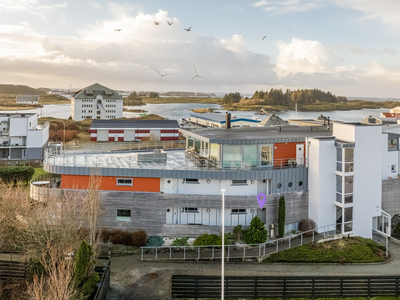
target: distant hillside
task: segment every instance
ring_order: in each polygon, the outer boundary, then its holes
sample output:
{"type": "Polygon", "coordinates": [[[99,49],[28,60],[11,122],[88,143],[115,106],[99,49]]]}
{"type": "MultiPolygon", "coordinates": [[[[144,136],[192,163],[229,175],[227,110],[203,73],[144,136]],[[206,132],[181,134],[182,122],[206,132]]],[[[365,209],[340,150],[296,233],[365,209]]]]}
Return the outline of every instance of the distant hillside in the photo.
{"type": "Polygon", "coordinates": [[[28,86],[22,85],[1,84],[0,84],[0,93],[3,94],[13,94],[17,95],[21,94],[28,95],[38,95],[43,96],[41,95],[46,95],[46,91],[41,91],[37,89],[32,88],[28,86]]]}

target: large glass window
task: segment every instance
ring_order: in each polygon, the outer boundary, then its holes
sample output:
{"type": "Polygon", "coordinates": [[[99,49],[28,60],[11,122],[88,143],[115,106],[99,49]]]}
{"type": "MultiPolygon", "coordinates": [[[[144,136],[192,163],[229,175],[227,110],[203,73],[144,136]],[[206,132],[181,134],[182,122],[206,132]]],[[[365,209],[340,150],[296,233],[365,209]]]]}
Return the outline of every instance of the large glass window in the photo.
{"type": "Polygon", "coordinates": [[[342,193],[342,176],[336,175],[336,192],[341,193],[342,193]]]}
{"type": "Polygon", "coordinates": [[[353,192],[353,176],[346,176],[345,179],[345,194],[352,194],[353,192]]]}
{"type": "Polygon", "coordinates": [[[250,146],[243,146],[243,151],[244,159],[243,159],[245,167],[246,166],[253,166],[251,167],[257,166],[258,155],[258,146],[256,145],[252,145],[250,146]]]}
{"type": "Polygon", "coordinates": [[[220,144],[211,143],[213,144],[211,144],[210,153],[210,159],[217,160],[219,160],[220,154],[220,144]]]}
{"type": "Polygon", "coordinates": [[[398,142],[397,138],[389,138],[388,143],[388,150],[397,150],[398,148],[398,142]]]}
{"type": "Polygon", "coordinates": [[[345,162],[353,162],[354,160],[354,148],[345,148],[345,162]]]}
{"type": "Polygon", "coordinates": [[[273,165],[272,156],[272,146],[270,145],[265,145],[261,146],[261,166],[266,166],[273,165]]]}
{"type": "Polygon", "coordinates": [[[345,204],[349,204],[353,203],[353,195],[346,195],[345,198],[345,204]]]}
{"type": "Polygon", "coordinates": [[[342,148],[336,148],[336,153],[337,159],[335,159],[339,162],[342,162],[342,148]]]}
{"type": "Polygon", "coordinates": [[[349,208],[345,208],[344,220],[345,224],[347,222],[352,222],[353,220],[353,207],[347,207],[349,208]]]}
{"type": "Polygon", "coordinates": [[[241,167],[242,157],[241,146],[239,145],[224,145],[223,148],[223,167],[230,168],[239,168],[241,167]]]}

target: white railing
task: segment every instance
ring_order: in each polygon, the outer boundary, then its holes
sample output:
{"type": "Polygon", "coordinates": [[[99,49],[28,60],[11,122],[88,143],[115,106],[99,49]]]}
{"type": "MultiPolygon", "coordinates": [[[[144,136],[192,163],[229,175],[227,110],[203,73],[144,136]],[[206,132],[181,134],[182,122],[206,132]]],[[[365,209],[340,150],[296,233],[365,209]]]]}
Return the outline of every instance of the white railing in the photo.
{"type": "MultiPolygon", "coordinates": [[[[260,259],[274,253],[294,247],[314,242],[337,234],[337,226],[342,224],[333,224],[320,227],[319,228],[303,232],[279,239],[271,240],[261,244],[250,244],[226,245],[225,248],[227,253],[225,256],[228,260],[233,259],[246,259],[255,258],[260,259]]],[[[141,260],[150,259],[150,260],[169,259],[199,260],[202,259],[221,259],[222,255],[221,245],[213,245],[209,246],[177,246],[141,247],[141,260]],[[152,256],[150,258],[144,257],[148,255],[152,256]]]]}

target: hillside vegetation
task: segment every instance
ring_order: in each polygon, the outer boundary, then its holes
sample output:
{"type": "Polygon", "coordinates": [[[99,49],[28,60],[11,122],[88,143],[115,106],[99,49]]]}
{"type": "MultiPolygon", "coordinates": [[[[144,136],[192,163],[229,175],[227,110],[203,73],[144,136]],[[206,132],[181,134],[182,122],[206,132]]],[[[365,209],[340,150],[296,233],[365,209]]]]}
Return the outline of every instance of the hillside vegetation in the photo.
{"type": "Polygon", "coordinates": [[[252,110],[256,111],[262,108],[268,111],[276,111],[295,110],[297,105],[297,111],[319,111],[342,110],[355,110],[367,108],[370,109],[389,108],[393,108],[400,105],[398,101],[377,102],[360,100],[354,100],[348,101],[346,97],[338,96],[330,92],[326,92],[316,89],[301,89],[294,91],[288,89],[284,92],[280,89],[272,89],[269,91],[256,91],[251,98],[243,97],[238,93],[229,93],[222,99],[221,104],[226,110],[240,110],[245,111],[252,110]]]}
{"type": "Polygon", "coordinates": [[[0,84],[0,93],[3,94],[13,94],[18,95],[22,94],[27,95],[38,95],[43,96],[41,95],[46,95],[46,92],[42,90],[35,89],[28,86],[22,85],[2,84],[0,84]]]}

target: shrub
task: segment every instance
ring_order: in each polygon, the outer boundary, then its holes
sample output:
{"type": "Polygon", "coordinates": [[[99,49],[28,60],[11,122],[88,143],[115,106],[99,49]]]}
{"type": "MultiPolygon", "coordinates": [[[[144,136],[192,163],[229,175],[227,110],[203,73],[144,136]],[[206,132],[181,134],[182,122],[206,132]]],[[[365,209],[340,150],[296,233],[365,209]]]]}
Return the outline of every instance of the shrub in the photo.
{"type": "MultiPolygon", "coordinates": [[[[222,237],[215,234],[204,234],[196,238],[193,244],[195,246],[207,246],[218,245],[222,245],[222,237]]],[[[225,235],[225,245],[229,245],[230,244],[229,239],[227,235],[225,235]]]]}
{"type": "Polygon", "coordinates": [[[282,237],[284,236],[285,226],[285,213],[286,215],[285,208],[285,201],[284,196],[282,196],[279,198],[278,217],[278,234],[281,238],[282,237]]]}
{"type": "Polygon", "coordinates": [[[163,238],[158,236],[150,236],[149,238],[148,236],[147,242],[147,246],[150,247],[158,247],[165,243],[164,242],[163,238]]]}
{"type": "Polygon", "coordinates": [[[241,240],[243,236],[243,234],[242,225],[237,225],[233,230],[234,237],[237,241],[241,241],[241,240]]]}
{"type": "Polygon", "coordinates": [[[247,245],[248,244],[257,244],[266,242],[268,235],[267,231],[264,226],[264,224],[258,216],[255,216],[252,220],[250,224],[250,227],[246,231],[244,235],[244,239],[247,245]]]}
{"type": "Polygon", "coordinates": [[[144,246],[146,245],[147,235],[146,231],[142,230],[139,230],[132,233],[131,234],[131,238],[132,246],[136,246],[139,247],[144,246]]]}
{"type": "Polygon", "coordinates": [[[395,228],[394,227],[393,233],[397,235],[400,235],[400,222],[398,223],[397,224],[395,228]]]}
{"type": "Polygon", "coordinates": [[[85,242],[83,240],[79,248],[75,259],[74,280],[74,284],[76,288],[80,288],[85,282],[91,265],[92,265],[92,258],[93,254],[92,247],[88,244],[85,242]]]}
{"type": "MultiPolygon", "coordinates": [[[[316,224],[313,220],[309,219],[304,219],[299,222],[299,226],[298,228],[300,232],[310,231],[311,230],[315,229],[316,225],[316,224]]],[[[311,236],[312,234],[312,232],[307,232],[309,233],[304,234],[304,236],[311,236]]]]}
{"type": "Polygon", "coordinates": [[[175,246],[189,246],[188,242],[188,238],[177,238],[173,241],[172,245],[175,246]]]}
{"type": "Polygon", "coordinates": [[[110,242],[114,244],[117,244],[131,246],[138,246],[138,247],[147,245],[146,244],[147,239],[147,235],[144,230],[140,230],[133,232],[129,231],[125,231],[120,229],[111,230],[103,229],[101,233],[101,240],[104,242],[110,242]]]}
{"type": "Polygon", "coordinates": [[[35,170],[33,167],[27,166],[16,166],[12,167],[0,167],[0,177],[1,181],[7,184],[13,183],[15,184],[20,181],[26,183],[27,183],[31,180],[35,170]]]}
{"type": "Polygon", "coordinates": [[[96,273],[92,273],[92,274],[86,281],[83,285],[81,289],[82,294],[85,295],[91,295],[95,290],[98,282],[100,282],[100,278],[99,274],[95,272],[96,273]]]}

